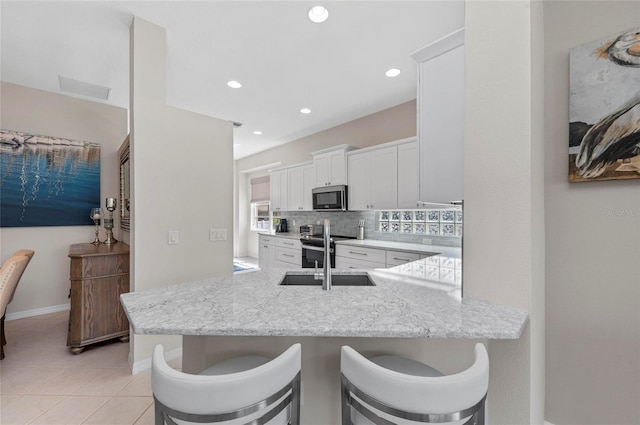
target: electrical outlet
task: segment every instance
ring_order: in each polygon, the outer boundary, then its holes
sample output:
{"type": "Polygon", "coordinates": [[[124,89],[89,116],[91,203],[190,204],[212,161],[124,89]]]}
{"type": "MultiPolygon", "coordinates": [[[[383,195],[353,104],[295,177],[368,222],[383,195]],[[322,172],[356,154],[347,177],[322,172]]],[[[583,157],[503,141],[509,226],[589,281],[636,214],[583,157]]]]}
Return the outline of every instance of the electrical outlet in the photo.
{"type": "Polygon", "coordinates": [[[423,238],[422,241],[423,244],[426,244],[431,245],[432,243],[432,239],[427,238],[423,238]]]}
{"type": "Polygon", "coordinates": [[[227,229],[212,229],[214,228],[210,229],[209,238],[210,242],[219,241],[226,241],[227,239],[227,229]]]}
{"type": "Polygon", "coordinates": [[[179,231],[175,230],[172,230],[168,231],[168,244],[171,245],[175,245],[179,243],[179,231]]]}

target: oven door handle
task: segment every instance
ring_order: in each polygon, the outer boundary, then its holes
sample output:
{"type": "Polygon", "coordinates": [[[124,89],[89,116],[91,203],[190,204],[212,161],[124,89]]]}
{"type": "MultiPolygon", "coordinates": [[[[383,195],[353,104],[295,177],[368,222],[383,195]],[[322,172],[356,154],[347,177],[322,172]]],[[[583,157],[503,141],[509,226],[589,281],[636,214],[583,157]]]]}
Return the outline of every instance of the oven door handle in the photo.
{"type": "MultiPolygon", "coordinates": [[[[308,245],[304,245],[303,243],[302,248],[303,249],[308,249],[308,250],[324,252],[324,247],[319,247],[308,245]]],[[[332,253],[335,251],[332,249],[330,249],[330,253],[332,253]]]]}

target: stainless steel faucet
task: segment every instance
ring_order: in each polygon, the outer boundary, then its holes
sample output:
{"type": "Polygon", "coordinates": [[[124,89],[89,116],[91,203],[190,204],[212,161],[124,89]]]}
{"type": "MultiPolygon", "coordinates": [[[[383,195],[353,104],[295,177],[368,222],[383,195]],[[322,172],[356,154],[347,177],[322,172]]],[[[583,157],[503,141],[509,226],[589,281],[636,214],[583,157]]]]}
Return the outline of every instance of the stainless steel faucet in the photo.
{"type": "Polygon", "coordinates": [[[324,255],[323,268],[324,266],[323,275],[323,290],[332,290],[331,271],[331,257],[330,252],[331,248],[330,229],[330,220],[325,218],[324,223],[324,255]]]}

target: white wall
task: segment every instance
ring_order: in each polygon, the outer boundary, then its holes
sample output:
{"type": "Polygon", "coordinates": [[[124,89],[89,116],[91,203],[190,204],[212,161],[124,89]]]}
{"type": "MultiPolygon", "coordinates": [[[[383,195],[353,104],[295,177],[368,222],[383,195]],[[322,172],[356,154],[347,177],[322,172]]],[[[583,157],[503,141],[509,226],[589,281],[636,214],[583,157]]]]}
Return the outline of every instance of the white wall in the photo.
{"type": "Polygon", "coordinates": [[[544,224],[543,195],[543,176],[541,100],[542,81],[540,40],[542,36],[541,3],[533,1],[467,1],[465,12],[465,160],[464,169],[465,231],[463,245],[465,295],[519,308],[530,312],[530,322],[523,336],[518,341],[489,341],[489,352],[491,363],[489,402],[490,423],[507,424],[543,423],[544,414],[544,298],[544,241],[540,227],[544,224]]]}
{"type": "Polygon", "coordinates": [[[248,224],[250,219],[249,190],[249,179],[261,175],[269,174],[262,171],[257,171],[251,174],[245,172],[269,164],[279,163],[283,166],[291,165],[312,160],[311,152],[336,145],[347,144],[362,148],[414,136],[416,135],[416,101],[412,100],[395,106],[285,144],[236,161],[236,177],[239,193],[237,208],[238,213],[237,228],[238,236],[237,251],[241,256],[248,255],[257,257],[258,243],[257,233],[240,228],[239,222],[244,222],[248,224]]]}
{"type": "MultiPolygon", "coordinates": [[[[117,151],[127,135],[127,110],[113,106],[33,89],[3,82],[0,87],[1,93],[1,121],[0,126],[4,129],[99,143],[101,147],[101,189],[100,197],[103,209],[105,197],[119,197],[119,160],[117,151]]],[[[8,319],[43,313],[53,309],[65,308],[69,302],[69,260],[67,256],[70,244],[90,242],[94,239],[94,226],[66,226],[62,227],[25,227],[0,229],[0,254],[3,261],[16,250],[26,248],[35,250],[35,255],[24,274],[18,287],[13,301],[7,308],[8,319]]],[[[120,237],[119,220],[117,216],[114,231],[116,238],[120,237]]],[[[101,226],[100,239],[105,239],[105,229],[101,226]]]]}
{"type": "MultiPolygon", "coordinates": [[[[232,126],[230,122],[170,107],[165,104],[165,64],[166,34],[163,28],[135,17],[131,27],[131,148],[132,174],[132,290],[139,291],[162,286],[232,273],[233,245],[233,189],[232,126]],[[209,228],[227,229],[227,241],[209,242],[209,228]],[[179,230],[179,244],[168,245],[168,230],[179,230]]],[[[162,342],[168,351],[180,346],[180,337],[162,338],[145,335],[134,335],[130,358],[134,364],[150,357],[155,342],[162,342]]]]}
{"type": "MultiPolygon", "coordinates": [[[[569,83],[569,50],[573,47],[610,36],[640,25],[640,1],[547,1],[544,5],[545,10],[546,126],[545,132],[547,244],[546,273],[546,348],[546,419],[555,424],[638,424],[640,420],[640,180],[568,183],[569,83]]],[[[629,94],[638,91],[639,87],[629,87],[629,94]]]]}

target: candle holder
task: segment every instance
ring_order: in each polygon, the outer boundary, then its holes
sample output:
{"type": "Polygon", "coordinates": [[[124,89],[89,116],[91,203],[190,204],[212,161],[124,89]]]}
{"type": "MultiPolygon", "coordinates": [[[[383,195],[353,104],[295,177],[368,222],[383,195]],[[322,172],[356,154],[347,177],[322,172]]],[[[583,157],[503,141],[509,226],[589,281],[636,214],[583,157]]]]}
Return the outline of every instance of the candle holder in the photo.
{"type": "Polygon", "coordinates": [[[118,242],[113,235],[113,212],[116,208],[117,203],[115,198],[106,198],[106,208],[109,212],[109,217],[104,219],[104,226],[106,230],[106,240],[103,242],[106,244],[110,244],[118,242]]]}
{"type": "Polygon", "coordinates": [[[99,229],[100,221],[103,216],[101,208],[93,208],[90,212],[90,218],[94,221],[95,227],[95,238],[93,242],[92,243],[96,245],[100,244],[101,242],[99,239],[99,229]]]}

